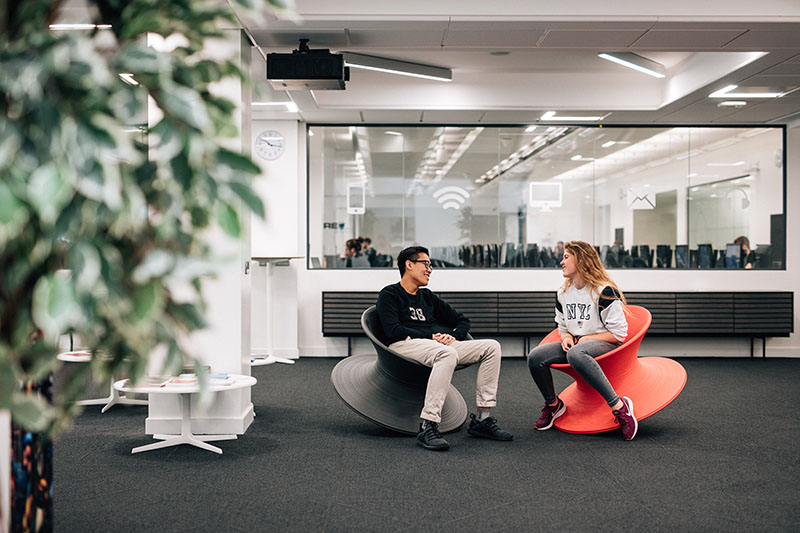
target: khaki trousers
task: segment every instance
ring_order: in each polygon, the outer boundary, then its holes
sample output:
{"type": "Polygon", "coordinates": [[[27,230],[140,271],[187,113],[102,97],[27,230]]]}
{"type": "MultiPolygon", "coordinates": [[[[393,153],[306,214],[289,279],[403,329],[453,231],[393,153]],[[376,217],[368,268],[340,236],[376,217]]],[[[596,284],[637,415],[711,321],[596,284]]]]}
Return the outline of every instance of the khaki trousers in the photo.
{"type": "Polygon", "coordinates": [[[457,341],[445,345],[431,339],[408,339],[390,344],[390,348],[408,358],[432,368],[426,391],[425,402],[420,417],[437,423],[441,422],[441,410],[450,386],[453,373],[457,365],[479,363],[476,388],[476,407],[490,408],[495,406],[501,362],[501,347],[498,341],[492,339],[457,341]]]}

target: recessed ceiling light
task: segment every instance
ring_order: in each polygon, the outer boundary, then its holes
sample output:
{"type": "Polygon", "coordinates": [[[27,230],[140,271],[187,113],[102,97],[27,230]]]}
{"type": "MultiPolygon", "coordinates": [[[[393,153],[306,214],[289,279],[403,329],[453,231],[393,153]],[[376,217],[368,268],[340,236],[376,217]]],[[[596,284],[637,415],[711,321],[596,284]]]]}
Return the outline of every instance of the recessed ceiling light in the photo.
{"type": "Polygon", "coordinates": [[[718,103],[716,107],[729,107],[738,108],[747,105],[747,102],[743,100],[727,100],[718,103]]]}
{"type": "Polygon", "coordinates": [[[708,95],[711,98],[729,98],[733,97],[742,99],[751,98],[777,98],[785,95],[798,89],[798,87],[789,88],[765,87],[740,87],[734,83],[723,88],[708,95]]]}
{"type": "Polygon", "coordinates": [[[387,133],[385,134],[396,136],[400,136],[403,134],[400,132],[388,130],[384,132],[387,133]]]}

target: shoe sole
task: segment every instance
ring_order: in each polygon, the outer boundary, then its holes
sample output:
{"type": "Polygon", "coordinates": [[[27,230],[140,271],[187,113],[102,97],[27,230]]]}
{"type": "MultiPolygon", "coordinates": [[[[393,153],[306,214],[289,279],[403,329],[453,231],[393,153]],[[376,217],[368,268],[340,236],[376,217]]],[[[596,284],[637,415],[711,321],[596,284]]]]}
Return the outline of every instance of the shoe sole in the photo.
{"type": "Polygon", "coordinates": [[[428,445],[418,440],[417,439],[417,444],[425,449],[433,451],[445,451],[449,449],[449,443],[442,445],[438,446],[428,445]]]}
{"type": "Polygon", "coordinates": [[[547,430],[553,427],[555,420],[560,417],[565,413],[566,409],[566,405],[564,403],[561,408],[557,410],[550,422],[547,426],[541,428],[534,425],[534,429],[541,431],[547,430]]]}
{"type": "Polygon", "coordinates": [[[473,433],[468,429],[467,433],[469,437],[478,438],[483,438],[498,441],[509,441],[513,440],[513,435],[508,438],[500,438],[485,434],[481,433],[473,433]]]}
{"type": "Polygon", "coordinates": [[[630,414],[634,421],[634,432],[630,438],[624,439],[627,441],[633,440],[633,439],[638,431],[638,421],[635,416],[633,406],[632,400],[627,397],[623,397],[622,400],[625,404],[630,414]]]}

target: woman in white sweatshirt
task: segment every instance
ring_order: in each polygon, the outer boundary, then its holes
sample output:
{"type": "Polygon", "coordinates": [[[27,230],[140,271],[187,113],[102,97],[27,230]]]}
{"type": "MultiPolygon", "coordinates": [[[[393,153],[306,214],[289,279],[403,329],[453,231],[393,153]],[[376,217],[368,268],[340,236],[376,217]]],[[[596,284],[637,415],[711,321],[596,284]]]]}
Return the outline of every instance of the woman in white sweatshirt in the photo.
{"type": "Polygon", "coordinates": [[[581,241],[571,241],[565,244],[561,266],[565,282],[556,294],[555,317],[561,341],[537,346],[528,354],[529,370],[545,401],[541,415],[534,425],[537,430],[546,430],[553,426],[554,420],[565,413],[567,407],[555,393],[550,364],[567,363],[592,387],[604,398],[618,421],[625,441],[633,439],[638,428],[631,400],[616,393],[598,364],[595,358],[619,346],[627,337],[627,323],[624,312],[625,298],[605,270],[595,248],[588,243],[581,241]]]}

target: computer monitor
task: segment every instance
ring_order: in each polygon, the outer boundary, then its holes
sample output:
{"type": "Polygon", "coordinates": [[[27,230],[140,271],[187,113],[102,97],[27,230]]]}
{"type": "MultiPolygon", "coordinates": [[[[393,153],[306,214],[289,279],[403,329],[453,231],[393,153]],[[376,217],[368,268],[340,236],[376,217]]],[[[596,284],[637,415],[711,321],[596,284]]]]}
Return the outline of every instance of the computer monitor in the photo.
{"type": "Polygon", "coordinates": [[[647,268],[652,268],[652,262],[651,253],[649,245],[640,245],[639,248],[640,257],[645,261],[647,268]]]}
{"type": "Polygon", "coordinates": [[[659,244],[656,248],[656,264],[657,268],[670,268],[672,261],[672,248],[668,245],[663,245],[659,244]]]}
{"type": "Polygon", "coordinates": [[[689,260],[688,245],[676,245],[675,250],[675,265],[677,269],[684,269],[689,268],[689,260]]]}
{"type": "Polygon", "coordinates": [[[534,208],[541,208],[541,212],[549,212],[554,207],[558,208],[562,206],[562,184],[559,182],[529,182],[529,205],[534,208]]]}
{"type": "Polygon", "coordinates": [[[602,245],[601,249],[599,253],[602,264],[606,264],[607,257],[610,247],[609,245],[602,245]]]}
{"type": "Polygon", "coordinates": [[[713,264],[713,249],[711,244],[698,244],[698,267],[701,269],[708,269],[712,268],[713,264]]]}
{"type": "Polygon", "coordinates": [[[730,243],[726,245],[725,256],[725,269],[738,269],[742,267],[742,245],[739,243],[730,243]]]}
{"type": "Polygon", "coordinates": [[[772,268],[772,249],[771,245],[765,244],[758,244],[755,253],[755,262],[754,267],[761,269],[767,269],[772,268]]]}

